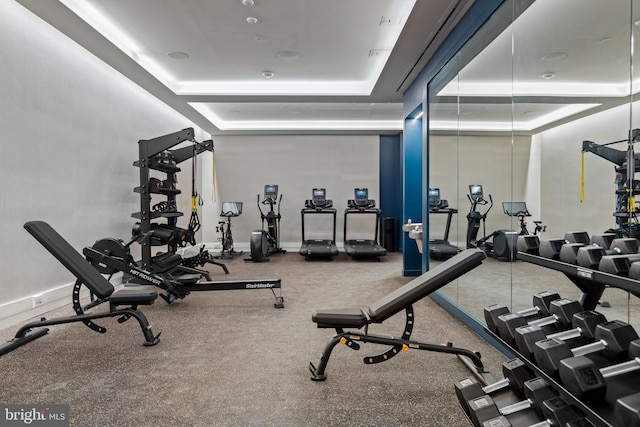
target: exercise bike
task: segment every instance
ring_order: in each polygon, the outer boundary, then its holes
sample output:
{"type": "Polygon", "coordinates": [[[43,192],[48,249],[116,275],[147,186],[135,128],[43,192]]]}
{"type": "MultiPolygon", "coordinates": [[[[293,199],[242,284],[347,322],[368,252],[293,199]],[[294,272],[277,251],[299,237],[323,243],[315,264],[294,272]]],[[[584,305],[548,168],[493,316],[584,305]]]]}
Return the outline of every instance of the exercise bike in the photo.
{"type": "Polygon", "coordinates": [[[483,250],[487,255],[501,260],[513,262],[516,258],[518,232],[510,230],[497,230],[486,236],[486,218],[493,205],[492,195],[488,195],[489,201],[484,198],[482,185],[469,185],[469,193],[467,196],[471,204],[471,208],[467,216],[468,224],[466,246],[468,248],[477,248],[483,250]],[[490,204],[484,213],[478,212],[478,206],[490,204]],[[477,237],[481,224],[483,229],[483,237],[479,239],[477,237]]]}
{"type": "MultiPolygon", "coordinates": [[[[222,245],[222,249],[219,255],[218,255],[213,258],[222,259],[233,259],[238,253],[234,250],[231,226],[231,218],[239,216],[242,212],[242,202],[223,202],[220,216],[226,218],[226,220],[218,222],[218,226],[216,227],[216,231],[221,233],[222,237],[220,238],[222,245]]],[[[242,254],[241,250],[238,254],[242,254]]]]}
{"type": "MultiPolygon", "coordinates": [[[[525,202],[503,202],[503,210],[506,215],[513,217],[517,217],[519,222],[520,230],[519,235],[524,236],[528,236],[532,234],[528,231],[527,223],[524,217],[530,217],[531,215],[528,210],[525,202]]],[[[534,236],[545,231],[546,231],[546,226],[542,225],[542,221],[533,221],[535,226],[533,234],[534,236]]]]}
{"type": "Polygon", "coordinates": [[[257,195],[257,205],[260,212],[262,226],[262,230],[254,230],[251,235],[250,244],[250,251],[251,257],[245,261],[263,262],[269,261],[269,256],[278,253],[285,253],[286,251],[279,247],[279,227],[281,218],[280,207],[282,195],[278,198],[278,185],[265,185],[264,192],[264,198],[260,203],[260,195],[257,195]],[[269,209],[265,214],[259,204],[269,205],[269,209]],[[273,207],[277,205],[277,213],[273,207]]]}

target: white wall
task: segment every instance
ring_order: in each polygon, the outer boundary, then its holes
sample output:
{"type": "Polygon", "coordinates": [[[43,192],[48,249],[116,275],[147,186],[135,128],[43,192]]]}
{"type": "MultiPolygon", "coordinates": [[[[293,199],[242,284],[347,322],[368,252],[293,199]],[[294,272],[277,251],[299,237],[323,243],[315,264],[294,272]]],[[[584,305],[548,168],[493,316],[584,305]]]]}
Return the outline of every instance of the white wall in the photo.
{"type": "MultiPolygon", "coordinates": [[[[369,189],[369,197],[379,202],[379,135],[271,135],[267,136],[219,136],[214,138],[215,150],[216,203],[212,203],[211,174],[210,157],[202,156],[203,192],[206,203],[203,209],[203,242],[213,242],[220,236],[214,231],[219,218],[221,202],[243,202],[243,214],[232,220],[235,247],[248,248],[251,231],[260,228],[260,216],[256,203],[257,194],[263,199],[264,184],[277,184],[282,195],[281,212],[281,246],[291,250],[299,249],[301,241],[301,210],[304,206],[304,201],[311,198],[312,187],[327,188],[327,199],[332,199],[337,212],[337,240],[340,244],[343,239],[344,210],[347,206],[347,200],[354,198],[354,187],[365,187],[369,189]]],[[[331,216],[307,216],[305,218],[305,233],[307,238],[314,237],[323,238],[331,235],[331,216]]],[[[373,223],[373,218],[352,221],[351,215],[349,219],[350,234],[354,232],[373,233],[368,226],[373,223]]]]}
{"type": "MultiPolygon", "coordinates": [[[[610,228],[615,228],[615,220],[612,215],[615,210],[615,177],[614,164],[591,153],[585,154],[585,203],[580,203],[581,151],[583,139],[602,144],[626,138],[630,127],[630,105],[625,105],[577,120],[536,135],[533,140],[541,146],[541,197],[544,219],[548,227],[547,237],[562,237],[566,231],[586,231],[590,233],[601,233],[610,228]]],[[[627,146],[626,142],[610,146],[626,152],[627,146]]],[[[639,108],[635,102],[633,112],[639,108]]]]}
{"type": "MultiPolygon", "coordinates": [[[[2,243],[0,262],[0,326],[8,316],[18,313],[23,317],[37,314],[24,309],[31,308],[32,294],[45,293],[43,310],[57,304],[70,302],[70,290],[66,288],[75,279],[21,227],[26,221],[38,219],[47,221],[78,250],[103,237],[130,238],[133,221],[130,214],[138,210],[138,197],[132,190],[138,183],[138,170],[131,165],[138,155],[137,140],[157,137],[194,125],[13,1],[1,1],[0,6],[0,64],[0,128],[2,132],[3,165],[0,169],[0,180],[3,186],[0,204],[3,219],[0,224],[2,243]],[[56,295],[62,296],[64,300],[48,302],[56,295]],[[47,292],[63,286],[63,292],[47,292]]],[[[197,139],[204,139],[204,133],[196,128],[197,139]]]]}

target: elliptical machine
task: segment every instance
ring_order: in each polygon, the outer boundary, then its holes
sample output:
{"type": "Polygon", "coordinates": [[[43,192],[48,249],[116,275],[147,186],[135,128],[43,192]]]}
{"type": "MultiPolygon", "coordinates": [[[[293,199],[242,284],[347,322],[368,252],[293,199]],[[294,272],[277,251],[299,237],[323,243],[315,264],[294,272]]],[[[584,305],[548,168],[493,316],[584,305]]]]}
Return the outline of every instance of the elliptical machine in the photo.
{"type": "Polygon", "coordinates": [[[265,185],[264,192],[264,199],[260,202],[260,194],[257,195],[257,205],[261,215],[262,229],[253,231],[251,235],[250,244],[250,251],[251,257],[245,260],[256,262],[264,262],[269,261],[269,256],[276,253],[285,253],[286,251],[279,247],[279,228],[281,217],[280,210],[280,206],[282,195],[278,198],[278,185],[265,185]],[[260,203],[264,205],[269,205],[269,209],[265,214],[261,208],[260,203]],[[273,207],[277,205],[277,213],[273,207]],[[267,228],[265,231],[265,222],[267,228]]]}
{"type": "Polygon", "coordinates": [[[486,245],[492,245],[487,241],[491,236],[486,236],[486,219],[489,212],[493,206],[492,196],[489,193],[489,202],[484,198],[482,185],[469,185],[469,194],[466,195],[472,205],[467,216],[468,224],[466,242],[467,249],[472,248],[479,248],[485,250],[486,245]],[[486,205],[490,204],[484,213],[481,213],[477,210],[479,205],[486,205]],[[483,229],[483,238],[478,240],[477,237],[481,224],[483,229]]]}
{"type": "Polygon", "coordinates": [[[497,230],[486,236],[486,221],[487,215],[493,206],[492,196],[488,195],[490,201],[484,200],[482,185],[469,185],[469,193],[467,196],[471,204],[471,207],[467,217],[468,222],[466,248],[477,248],[483,250],[486,254],[500,260],[512,262],[516,260],[517,248],[518,232],[510,230],[497,230]],[[478,211],[478,205],[490,205],[484,213],[478,211]],[[483,229],[483,237],[477,240],[477,237],[481,224],[483,229]]]}

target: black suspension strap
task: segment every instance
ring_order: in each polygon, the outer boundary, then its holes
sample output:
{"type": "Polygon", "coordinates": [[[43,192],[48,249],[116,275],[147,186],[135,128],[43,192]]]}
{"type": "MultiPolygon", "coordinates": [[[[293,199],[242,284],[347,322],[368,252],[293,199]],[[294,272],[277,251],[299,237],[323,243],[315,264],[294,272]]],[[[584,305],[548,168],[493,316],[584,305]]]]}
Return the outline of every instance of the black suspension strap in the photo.
{"type": "Polygon", "coordinates": [[[192,186],[191,209],[191,215],[188,227],[189,233],[189,243],[195,246],[195,233],[200,229],[201,225],[198,215],[198,206],[202,206],[203,202],[201,197],[197,190],[196,184],[197,168],[197,143],[194,143],[193,147],[192,166],[192,186]]]}

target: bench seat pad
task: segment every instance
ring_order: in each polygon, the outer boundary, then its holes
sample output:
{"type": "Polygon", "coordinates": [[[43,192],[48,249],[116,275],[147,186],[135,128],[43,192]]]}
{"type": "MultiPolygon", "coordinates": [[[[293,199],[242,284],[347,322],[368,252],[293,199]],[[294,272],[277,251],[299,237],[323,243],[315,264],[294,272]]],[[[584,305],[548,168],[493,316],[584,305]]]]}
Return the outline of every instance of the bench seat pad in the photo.
{"type": "Polygon", "coordinates": [[[368,323],[366,314],[360,308],[344,308],[342,309],[318,310],[312,314],[312,321],[317,324],[318,328],[360,328],[364,326],[368,323]]]}
{"type": "Polygon", "coordinates": [[[149,305],[153,304],[158,295],[156,291],[152,290],[119,290],[110,295],[109,300],[111,304],[116,305],[149,305]]]}

